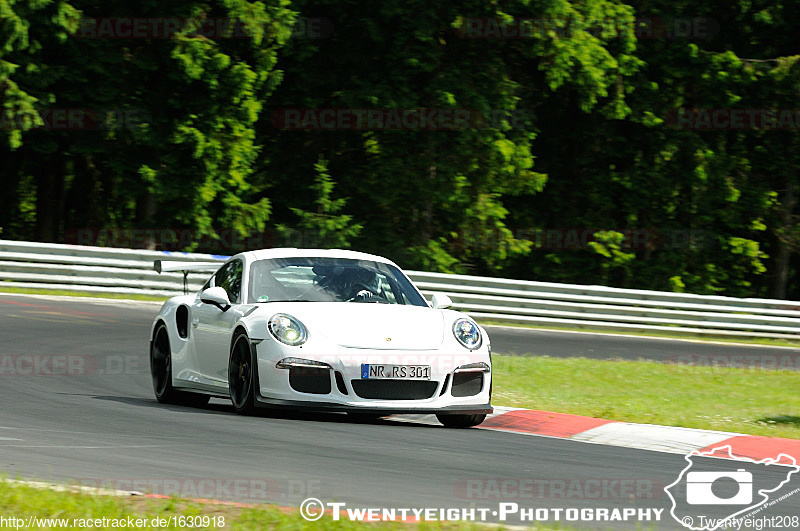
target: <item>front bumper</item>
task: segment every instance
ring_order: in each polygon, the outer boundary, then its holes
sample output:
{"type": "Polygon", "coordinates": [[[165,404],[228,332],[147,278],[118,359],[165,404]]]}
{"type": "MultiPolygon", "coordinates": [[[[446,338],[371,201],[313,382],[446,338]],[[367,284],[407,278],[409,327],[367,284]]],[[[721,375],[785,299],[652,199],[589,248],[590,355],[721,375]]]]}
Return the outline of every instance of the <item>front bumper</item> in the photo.
{"type": "Polygon", "coordinates": [[[334,347],[332,355],[324,356],[315,355],[307,349],[289,348],[275,341],[265,340],[254,346],[254,356],[257,361],[256,400],[258,406],[333,412],[359,412],[380,415],[401,414],[488,414],[493,411],[490,403],[492,374],[490,369],[477,375],[456,373],[458,367],[477,362],[491,363],[488,352],[477,351],[453,355],[437,351],[380,351],[334,347]],[[431,370],[430,380],[378,380],[361,378],[361,363],[410,364],[430,365],[431,370]],[[329,368],[308,368],[306,372],[277,367],[277,362],[288,357],[304,358],[326,363],[329,368]]]}
{"type": "Polygon", "coordinates": [[[270,408],[290,409],[313,412],[337,412],[370,413],[378,415],[409,414],[490,414],[494,411],[489,403],[478,406],[472,405],[458,405],[436,408],[413,407],[409,408],[398,407],[382,408],[360,406],[349,406],[344,404],[318,401],[307,401],[272,399],[256,394],[256,404],[261,407],[270,408]]]}

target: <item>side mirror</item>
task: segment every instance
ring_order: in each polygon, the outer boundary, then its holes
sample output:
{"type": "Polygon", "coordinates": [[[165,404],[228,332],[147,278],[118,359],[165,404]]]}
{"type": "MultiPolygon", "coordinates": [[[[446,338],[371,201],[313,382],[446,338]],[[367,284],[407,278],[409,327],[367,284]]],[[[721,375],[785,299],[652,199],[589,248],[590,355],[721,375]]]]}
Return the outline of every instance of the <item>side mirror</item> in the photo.
{"type": "Polygon", "coordinates": [[[205,290],[200,294],[200,298],[203,303],[214,305],[224,312],[230,308],[231,304],[226,291],[221,287],[212,287],[205,290]]]}
{"type": "Polygon", "coordinates": [[[432,297],[432,308],[437,309],[445,309],[451,307],[453,304],[451,299],[447,295],[439,293],[434,293],[432,297]]]}

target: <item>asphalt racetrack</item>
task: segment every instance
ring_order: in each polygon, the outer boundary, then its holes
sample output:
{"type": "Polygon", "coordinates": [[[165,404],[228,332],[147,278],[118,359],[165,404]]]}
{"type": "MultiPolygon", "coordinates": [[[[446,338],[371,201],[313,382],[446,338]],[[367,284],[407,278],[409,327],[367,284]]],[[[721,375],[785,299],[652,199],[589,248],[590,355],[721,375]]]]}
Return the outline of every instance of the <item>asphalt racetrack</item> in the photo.
{"type": "MultiPolygon", "coordinates": [[[[347,507],[489,508],[489,520],[497,520],[498,503],[517,503],[522,508],[664,509],[658,529],[684,529],[669,514],[672,502],[663,490],[686,467],[684,456],[479,429],[460,430],[388,420],[357,424],[345,415],[304,415],[267,411],[256,417],[236,416],[229,402],[215,399],[204,409],[158,405],[153,396],[148,366],[148,331],[159,305],[0,295],[0,380],[2,403],[0,410],[0,473],[8,477],[77,483],[84,485],[194,497],[297,506],[308,497],[347,503],[347,507]]],[[[678,353],[763,352],[763,348],[497,328],[489,328],[495,352],[537,355],[668,360],[678,353]]],[[[560,522],[578,527],[636,527],[636,520],[622,523],[560,522]]],[[[534,525],[510,513],[507,523],[534,525]]]]}

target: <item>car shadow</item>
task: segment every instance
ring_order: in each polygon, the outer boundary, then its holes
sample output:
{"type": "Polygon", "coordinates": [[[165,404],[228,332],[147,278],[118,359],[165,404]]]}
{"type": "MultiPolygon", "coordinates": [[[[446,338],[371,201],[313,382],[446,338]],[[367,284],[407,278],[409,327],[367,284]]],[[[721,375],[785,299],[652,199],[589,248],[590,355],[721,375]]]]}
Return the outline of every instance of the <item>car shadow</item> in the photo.
{"type": "Polygon", "coordinates": [[[781,425],[791,427],[800,427],[800,416],[784,415],[779,415],[775,416],[767,417],[756,419],[755,423],[762,423],[770,425],[781,425]]]}
{"type": "MultiPolygon", "coordinates": [[[[368,418],[356,417],[343,413],[314,412],[286,410],[274,408],[259,408],[251,416],[255,418],[262,418],[347,424],[357,424],[412,427],[421,428],[442,428],[441,426],[381,417],[377,418],[368,418]]],[[[92,395],[88,394],[82,396],[89,396],[94,399],[114,402],[141,407],[156,408],[183,412],[189,414],[201,414],[236,415],[234,408],[226,399],[211,399],[208,404],[200,406],[167,404],[158,403],[154,398],[148,398],[106,395],[92,395]]]]}

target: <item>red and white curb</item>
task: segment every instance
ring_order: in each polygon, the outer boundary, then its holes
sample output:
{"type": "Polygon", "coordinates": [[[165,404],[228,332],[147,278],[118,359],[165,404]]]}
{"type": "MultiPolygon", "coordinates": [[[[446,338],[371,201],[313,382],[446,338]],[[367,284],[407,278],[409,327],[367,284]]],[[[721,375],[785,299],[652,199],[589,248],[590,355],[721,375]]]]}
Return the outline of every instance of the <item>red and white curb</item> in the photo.
{"type": "MultiPolygon", "coordinates": [[[[781,454],[793,457],[800,463],[800,440],[749,435],[727,432],[624,422],[553,412],[502,407],[494,407],[495,411],[477,428],[572,440],[589,443],[687,455],[694,451],[703,452],[729,445],[734,458],[746,457],[756,460],[771,458],[781,454]]],[[[403,421],[430,424],[438,424],[435,417],[427,415],[397,415],[389,418],[403,421]]],[[[794,464],[785,458],[780,464],[794,464]]]]}

